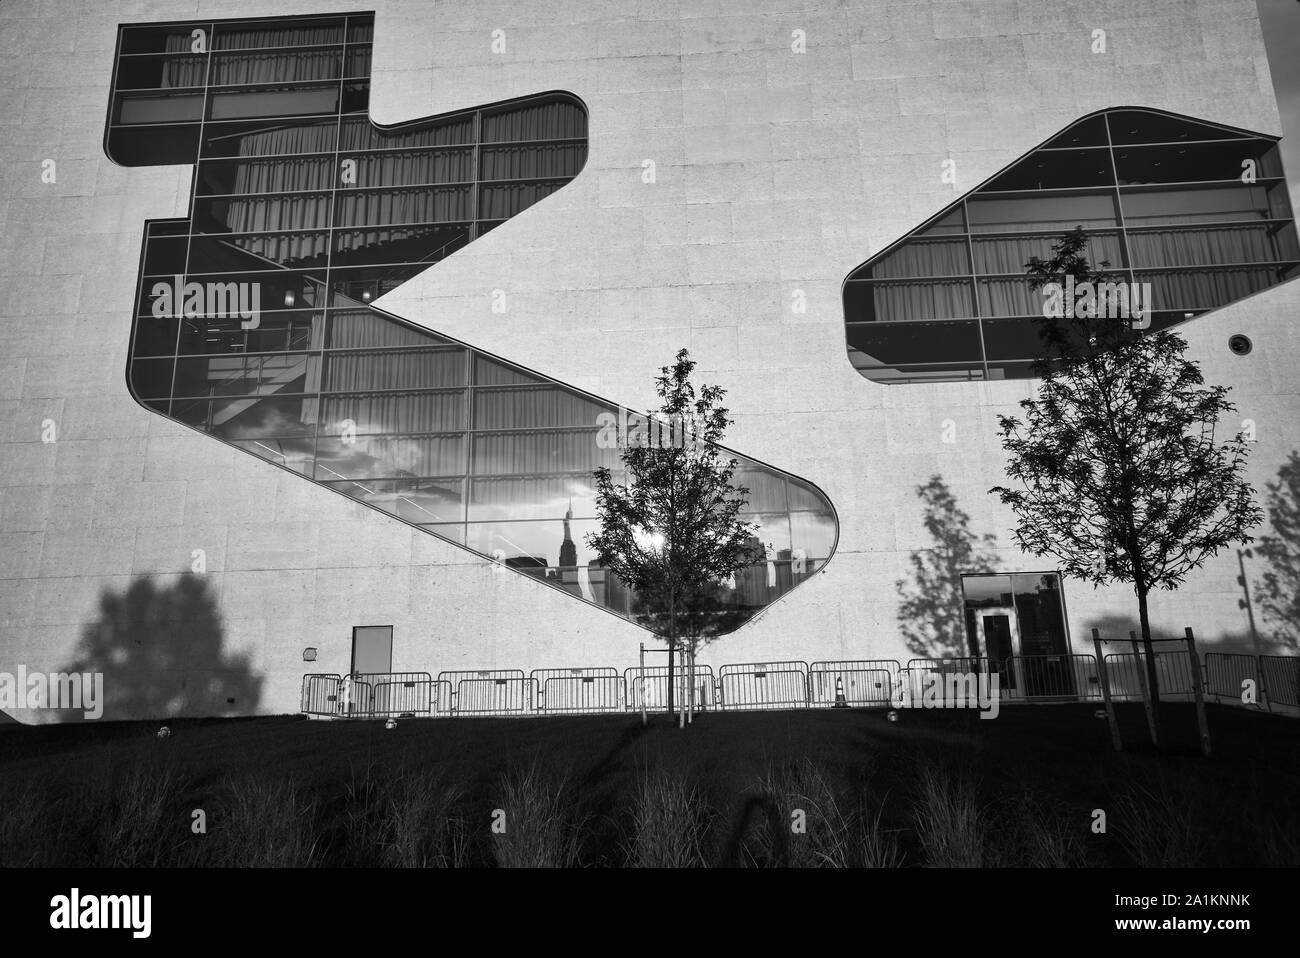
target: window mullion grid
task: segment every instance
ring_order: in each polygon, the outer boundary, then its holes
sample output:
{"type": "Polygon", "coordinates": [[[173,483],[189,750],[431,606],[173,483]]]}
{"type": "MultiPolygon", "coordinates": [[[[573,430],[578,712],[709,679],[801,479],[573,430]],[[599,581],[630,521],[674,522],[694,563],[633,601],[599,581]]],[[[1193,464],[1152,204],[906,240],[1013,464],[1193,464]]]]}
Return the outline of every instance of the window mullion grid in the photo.
{"type": "Polygon", "coordinates": [[[1110,123],[1110,116],[1108,112],[1105,116],[1105,123],[1107,139],[1107,154],[1110,160],[1113,182],[1112,193],[1120,243],[1121,253],[1125,261],[1125,270],[1131,288],[1136,285],[1136,275],[1134,271],[1134,262],[1125,225],[1122,196],[1123,192],[1119,187],[1119,178],[1110,123]]]}
{"type": "Polygon", "coordinates": [[[322,329],[321,351],[318,360],[320,381],[317,386],[316,409],[313,434],[312,474],[314,478],[319,458],[319,446],[321,421],[325,413],[326,359],[328,338],[332,333],[333,282],[332,272],[337,238],[335,226],[337,216],[341,161],[343,98],[343,69],[350,18],[344,16],[341,41],[339,46],[340,66],[339,90],[336,108],[334,145],[327,238],[324,282],[322,292],[322,301],[319,306],[322,329]]]}
{"type": "Polygon", "coordinates": [[[981,367],[986,381],[991,378],[985,344],[982,313],[979,298],[979,281],[974,260],[973,239],[970,230],[970,222],[966,199],[960,201],[960,208],[968,258],[970,281],[970,294],[972,298],[972,315],[976,317],[976,322],[981,354],[981,367]]]}
{"type": "MultiPolygon", "coordinates": [[[[211,101],[212,41],[215,35],[215,23],[207,23],[207,42],[205,46],[205,69],[203,101],[199,119],[199,129],[197,141],[198,152],[193,173],[189,209],[190,226],[187,230],[184,275],[188,283],[193,239],[193,222],[196,214],[198,191],[200,179],[198,163],[203,154],[205,126],[211,101]]],[[[180,357],[179,345],[184,323],[184,310],[177,308],[176,300],[181,298],[182,290],[173,290],[173,309],[176,328],[174,342],[172,376],[169,392],[169,414],[171,409],[171,401],[176,392],[180,357]]],[[[212,402],[206,401],[204,416],[204,431],[208,431],[211,424],[212,402]]]]}

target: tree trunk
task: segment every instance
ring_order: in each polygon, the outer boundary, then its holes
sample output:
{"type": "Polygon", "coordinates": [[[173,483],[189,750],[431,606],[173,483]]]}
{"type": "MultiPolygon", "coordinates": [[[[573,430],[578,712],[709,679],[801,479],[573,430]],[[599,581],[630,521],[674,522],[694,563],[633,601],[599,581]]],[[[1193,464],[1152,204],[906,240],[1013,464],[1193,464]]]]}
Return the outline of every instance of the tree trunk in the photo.
{"type": "Polygon", "coordinates": [[[677,627],[675,592],[670,592],[670,617],[667,683],[667,713],[671,717],[675,714],[674,705],[674,661],[676,645],[677,627]]]}
{"type": "Polygon", "coordinates": [[[696,710],[695,663],[695,647],[699,638],[693,638],[689,652],[688,688],[689,692],[687,718],[688,724],[693,722],[696,710]]]}
{"type": "Polygon", "coordinates": [[[671,717],[674,713],[674,674],[675,640],[671,633],[669,637],[667,681],[667,714],[671,717]]]}
{"type": "Polygon", "coordinates": [[[1145,665],[1148,691],[1151,704],[1152,726],[1155,746],[1159,748],[1161,739],[1159,687],[1148,613],[1147,592],[1145,588],[1139,587],[1137,591],[1143,647],[1146,661],[1145,665]]]}

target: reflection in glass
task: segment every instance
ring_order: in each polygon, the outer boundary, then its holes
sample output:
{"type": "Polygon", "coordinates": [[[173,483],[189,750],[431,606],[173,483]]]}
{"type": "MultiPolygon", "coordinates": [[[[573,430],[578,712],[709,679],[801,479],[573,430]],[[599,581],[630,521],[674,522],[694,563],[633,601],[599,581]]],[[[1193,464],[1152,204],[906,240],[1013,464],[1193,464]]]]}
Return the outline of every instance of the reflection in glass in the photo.
{"type": "MultiPolygon", "coordinates": [[[[599,441],[601,418],[619,407],[383,313],[372,305],[380,296],[565,185],[581,170],[587,155],[587,115],[580,102],[565,93],[545,94],[381,131],[363,115],[368,93],[370,15],[198,25],[215,38],[209,57],[189,53],[189,26],[123,26],[117,89],[186,86],[188,103],[165,104],[115,93],[107,144],[110,155],[127,165],[197,162],[191,220],[154,221],[147,225],[129,378],[136,397],[147,406],[412,525],[644,625],[639,599],[597,563],[584,538],[597,529],[592,471],[606,465],[620,478],[619,451],[599,441]],[[257,319],[204,312],[176,319],[153,317],[152,283],[175,279],[245,284],[260,295],[257,319]],[[155,122],[170,111],[178,121],[207,116],[181,137],[163,135],[155,122]]],[[[731,630],[822,567],[833,551],[837,529],[829,502],[810,484],[739,456],[737,483],[751,487],[747,513],[759,524],[764,560],[719,587],[699,627],[731,630]]],[[[935,246],[939,272],[968,273],[964,236],[935,246]]],[[[918,275],[903,255],[896,265],[899,277],[918,275]]]]}

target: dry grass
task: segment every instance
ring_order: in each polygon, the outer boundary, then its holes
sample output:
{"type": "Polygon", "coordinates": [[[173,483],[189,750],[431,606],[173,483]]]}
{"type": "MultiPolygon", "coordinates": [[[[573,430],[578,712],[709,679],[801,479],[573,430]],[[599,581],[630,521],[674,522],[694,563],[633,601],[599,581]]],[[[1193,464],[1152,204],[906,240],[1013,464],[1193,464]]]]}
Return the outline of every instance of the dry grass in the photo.
{"type": "Polygon", "coordinates": [[[43,792],[31,781],[20,786],[8,788],[0,797],[0,867],[38,867],[47,864],[49,849],[43,847],[37,837],[41,835],[42,813],[46,810],[43,792]]]}
{"type": "Polygon", "coordinates": [[[529,764],[511,769],[500,778],[492,818],[492,851],[498,868],[553,868],[572,867],[579,864],[582,821],[575,820],[576,795],[567,773],[546,767],[540,758],[535,757],[529,764]]]}
{"type": "Polygon", "coordinates": [[[1004,807],[1005,812],[997,830],[998,837],[990,864],[1004,867],[1063,868],[1085,867],[1089,864],[1087,837],[1090,833],[1091,819],[1085,810],[1054,802],[1025,785],[1004,807]]]}
{"type": "Polygon", "coordinates": [[[1108,828],[1112,830],[1137,866],[1143,868],[1183,868],[1198,867],[1204,863],[1207,836],[1191,806],[1162,778],[1157,778],[1154,785],[1129,785],[1122,791],[1108,820],[1108,828]]]}
{"type": "Polygon", "coordinates": [[[769,766],[755,791],[767,815],[742,846],[742,856],[747,864],[787,865],[791,867],[899,867],[904,861],[896,833],[882,828],[885,801],[872,807],[867,790],[834,778],[824,767],[805,757],[802,761],[778,767],[769,766]]]}
{"type": "Polygon", "coordinates": [[[920,764],[917,786],[918,795],[913,808],[915,830],[928,865],[932,867],[979,868],[989,864],[987,854],[990,838],[990,817],[987,809],[981,805],[971,775],[926,761],[920,764]]]}
{"type": "Polygon", "coordinates": [[[637,779],[632,806],[631,837],[624,840],[627,847],[626,863],[629,867],[648,868],[675,868],[704,867],[709,864],[710,835],[716,812],[707,801],[699,784],[688,781],[686,777],[658,768],[641,774],[637,779]]]}
{"type": "Polygon", "coordinates": [[[306,867],[319,864],[319,827],[316,819],[317,801],[308,798],[291,777],[269,780],[254,776],[231,777],[225,779],[221,804],[222,816],[214,830],[214,853],[209,864],[233,867],[306,867]]]}
{"type": "Polygon", "coordinates": [[[468,860],[467,828],[464,820],[454,812],[464,797],[462,788],[445,782],[440,774],[430,768],[405,774],[396,780],[384,798],[380,823],[380,844],[382,851],[382,864],[387,867],[412,868],[440,867],[464,867],[468,860]]]}

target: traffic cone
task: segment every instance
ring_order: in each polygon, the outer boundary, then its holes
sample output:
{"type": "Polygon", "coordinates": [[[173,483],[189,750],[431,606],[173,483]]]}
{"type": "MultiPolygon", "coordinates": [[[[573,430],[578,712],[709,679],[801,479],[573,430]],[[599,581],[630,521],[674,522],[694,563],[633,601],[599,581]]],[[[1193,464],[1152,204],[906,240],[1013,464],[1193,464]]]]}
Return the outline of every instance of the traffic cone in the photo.
{"type": "Polygon", "coordinates": [[[841,676],[837,675],[836,680],[836,686],[834,708],[849,708],[844,691],[841,676]]]}

